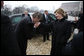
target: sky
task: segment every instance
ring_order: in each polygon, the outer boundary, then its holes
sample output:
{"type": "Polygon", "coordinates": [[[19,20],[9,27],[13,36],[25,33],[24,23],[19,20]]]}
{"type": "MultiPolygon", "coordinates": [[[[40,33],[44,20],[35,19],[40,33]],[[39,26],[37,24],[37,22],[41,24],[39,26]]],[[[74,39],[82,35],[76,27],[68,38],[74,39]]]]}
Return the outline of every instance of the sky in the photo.
{"type": "Polygon", "coordinates": [[[4,5],[8,5],[9,6],[13,9],[15,8],[13,7],[21,6],[25,4],[27,8],[28,7],[37,6],[41,11],[41,9],[46,10],[55,10],[60,7],[62,3],[73,2],[79,2],[77,1],[4,1],[4,5]]]}

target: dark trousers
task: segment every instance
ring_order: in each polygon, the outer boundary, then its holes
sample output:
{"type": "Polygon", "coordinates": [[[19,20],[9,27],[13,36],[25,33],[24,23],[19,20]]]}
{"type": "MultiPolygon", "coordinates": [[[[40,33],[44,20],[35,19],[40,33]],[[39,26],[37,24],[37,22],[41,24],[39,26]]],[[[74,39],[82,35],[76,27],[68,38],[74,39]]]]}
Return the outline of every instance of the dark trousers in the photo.
{"type": "Polygon", "coordinates": [[[56,48],[56,51],[55,49],[51,49],[51,51],[50,55],[62,55],[62,48],[58,48],[60,47],[56,48]]]}
{"type": "Polygon", "coordinates": [[[22,55],[26,55],[26,51],[27,45],[27,40],[24,40],[23,38],[23,40],[19,42],[19,44],[21,52],[22,55]]]}
{"type": "Polygon", "coordinates": [[[49,33],[45,33],[44,35],[43,33],[43,41],[46,42],[44,41],[49,40],[49,33]]]}
{"type": "Polygon", "coordinates": [[[62,55],[62,49],[64,48],[65,44],[60,44],[56,43],[57,45],[52,46],[51,50],[50,55],[62,55]]]}

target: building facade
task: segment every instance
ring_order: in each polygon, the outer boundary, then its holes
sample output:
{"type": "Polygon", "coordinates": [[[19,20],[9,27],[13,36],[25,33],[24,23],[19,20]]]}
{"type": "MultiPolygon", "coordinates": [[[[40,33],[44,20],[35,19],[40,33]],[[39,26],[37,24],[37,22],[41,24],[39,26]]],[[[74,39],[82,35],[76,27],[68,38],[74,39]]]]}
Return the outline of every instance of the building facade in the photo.
{"type": "Polygon", "coordinates": [[[64,9],[64,11],[65,11],[70,15],[74,16],[78,16],[80,12],[83,8],[83,1],[77,1],[79,2],[75,2],[63,3],[60,8],[64,9]]]}

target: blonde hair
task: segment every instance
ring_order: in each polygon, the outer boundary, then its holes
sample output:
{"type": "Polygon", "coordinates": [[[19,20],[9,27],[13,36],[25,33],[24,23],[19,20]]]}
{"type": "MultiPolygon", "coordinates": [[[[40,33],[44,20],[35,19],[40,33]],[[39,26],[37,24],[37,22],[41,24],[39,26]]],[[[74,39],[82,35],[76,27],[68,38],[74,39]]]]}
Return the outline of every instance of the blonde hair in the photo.
{"type": "Polygon", "coordinates": [[[54,13],[58,13],[62,15],[64,18],[65,14],[65,13],[63,9],[61,8],[57,9],[54,13]]]}

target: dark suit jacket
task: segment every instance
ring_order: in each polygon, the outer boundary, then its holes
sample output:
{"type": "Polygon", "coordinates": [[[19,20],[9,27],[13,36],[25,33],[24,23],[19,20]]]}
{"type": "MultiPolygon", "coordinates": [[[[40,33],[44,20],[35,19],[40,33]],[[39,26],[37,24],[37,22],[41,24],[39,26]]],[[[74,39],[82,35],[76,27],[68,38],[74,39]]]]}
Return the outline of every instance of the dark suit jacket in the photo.
{"type": "Polygon", "coordinates": [[[15,30],[17,39],[18,39],[18,42],[20,47],[21,53],[22,55],[26,55],[27,42],[27,40],[31,38],[32,37],[33,27],[33,23],[29,23],[28,19],[24,19],[20,21],[18,25],[17,25],[15,30]]]}
{"type": "Polygon", "coordinates": [[[17,40],[14,34],[14,33],[11,22],[8,16],[2,15],[1,13],[1,35],[0,39],[1,43],[0,41],[1,45],[0,49],[1,48],[0,50],[0,54],[3,55],[20,55],[21,54],[20,51],[17,40]]]}
{"type": "MultiPolygon", "coordinates": [[[[31,23],[32,21],[30,14],[28,14],[28,17],[30,18],[28,18],[31,23]]],[[[25,14],[22,14],[22,17],[25,17],[25,14]]]]}
{"type": "MultiPolygon", "coordinates": [[[[45,23],[46,21],[45,15],[43,13],[42,17],[43,15],[41,22],[45,23]]],[[[50,23],[51,19],[50,21],[50,17],[48,13],[47,17],[48,15],[48,23],[50,23]]]]}

